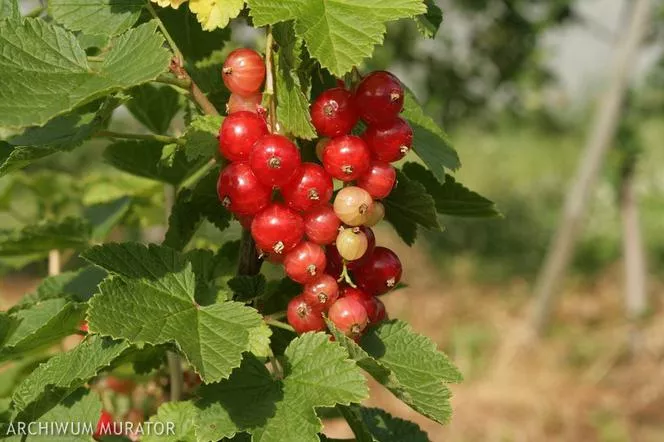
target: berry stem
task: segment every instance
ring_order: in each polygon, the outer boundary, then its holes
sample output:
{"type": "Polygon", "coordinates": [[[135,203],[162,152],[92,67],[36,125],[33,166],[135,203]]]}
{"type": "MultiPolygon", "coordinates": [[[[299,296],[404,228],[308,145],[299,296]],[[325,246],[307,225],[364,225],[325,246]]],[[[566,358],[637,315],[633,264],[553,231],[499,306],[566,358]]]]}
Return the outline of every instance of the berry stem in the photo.
{"type": "Polygon", "coordinates": [[[266,51],[265,55],[266,75],[266,79],[264,92],[264,96],[266,100],[269,113],[269,124],[270,132],[274,132],[276,128],[276,101],[274,89],[273,62],[273,48],[274,42],[271,25],[270,27],[268,24],[266,34],[266,51]]]}
{"type": "Polygon", "coordinates": [[[279,328],[293,332],[295,332],[295,329],[290,325],[286,323],[273,319],[266,317],[265,320],[266,324],[270,325],[271,326],[279,328]]]}
{"type": "Polygon", "coordinates": [[[103,130],[102,130],[95,133],[94,137],[101,138],[113,138],[126,139],[149,140],[156,141],[167,144],[178,144],[183,145],[185,141],[174,137],[154,134],[125,133],[103,130]]]}
{"type": "Polygon", "coordinates": [[[286,310],[278,312],[269,315],[265,315],[264,318],[266,320],[277,320],[285,318],[287,314],[286,310]]]}
{"type": "Polygon", "coordinates": [[[348,272],[348,268],[345,261],[344,260],[342,272],[340,276],[337,281],[339,282],[343,281],[347,283],[350,286],[354,288],[358,288],[357,287],[352,280],[349,273],[348,272]]]}

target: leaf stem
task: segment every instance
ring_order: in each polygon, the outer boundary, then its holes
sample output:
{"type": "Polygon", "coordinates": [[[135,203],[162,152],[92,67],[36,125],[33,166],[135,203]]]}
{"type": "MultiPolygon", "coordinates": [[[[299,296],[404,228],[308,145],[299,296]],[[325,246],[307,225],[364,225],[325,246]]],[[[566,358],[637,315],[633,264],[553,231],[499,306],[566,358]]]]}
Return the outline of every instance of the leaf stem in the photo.
{"type": "Polygon", "coordinates": [[[276,131],[276,100],[274,88],[274,77],[273,72],[274,68],[273,57],[273,51],[274,41],[271,26],[267,26],[265,61],[266,71],[266,82],[265,84],[264,95],[266,99],[269,115],[269,124],[271,133],[276,131]]]}
{"type": "Polygon", "coordinates": [[[272,320],[272,319],[276,320],[285,318],[287,313],[286,311],[280,311],[269,315],[265,315],[264,318],[267,320],[272,320]]]}
{"type": "Polygon", "coordinates": [[[180,65],[182,65],[184,61],[182,53],[166,28],[162,21],[159,17],[156,11],[149,1],[146,2],[146,7],[154,19],[156,19],[159,28],[166,40],[171,49],[175,54],[177,58],[180,65]]]}
{"type": "Polygon", "coordinates": [[[294,328],[288,324],[274,319],[269,318],[265,318],[265,322],[269,325],[274,327],[279,328],[293,332],[295,332],[294,328]]]}
{"type": "Polygon", "coordinates": [[[154,134],[125,133],[103,130],[95,133],[94,137],[101,138],[111,138],[128,139],[147,140],[156,141],[167,144],[184,144],[184,140],[179,139],[174,137],[154,134]]]}
{"type": "Polygon", "coordinates": [[[162,74],[155,79],[155,82],[157,82],[176,86],[189,92],[191,88],[191,78],[178,78],[170,75],[162,74]]]}

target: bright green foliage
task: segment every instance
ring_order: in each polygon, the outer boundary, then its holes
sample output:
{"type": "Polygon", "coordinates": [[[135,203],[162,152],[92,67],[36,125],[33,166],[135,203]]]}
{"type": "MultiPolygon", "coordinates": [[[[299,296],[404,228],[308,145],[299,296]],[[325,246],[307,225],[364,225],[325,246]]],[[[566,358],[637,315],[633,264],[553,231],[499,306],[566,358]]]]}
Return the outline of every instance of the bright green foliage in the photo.
{"type": "Polygon", "coordinates": [[[84,216],[89,222],[93,226],[92,237],[94,239],[100,240],[106,237],[111,231],[125,216],[131,208],[132,200],[130,197],[122,197],[106,203],[96,204],[85,207],[84,212],[84,216]]]}
{"type": "Polygon", "coordinates": [[[331,323],[328,323],[340,344],[347,348],[350,355],[360,366],[404,402],[420,413],[440,423],[447,422],[451,414],[449,399],[451,394],[446,384],[460,382],[462,376],[443,353],[438,351],[435,345],[429,338],[415,333],[408,324],[397,320],[391,320],[370,328],[361,341],[361,346],[338,332],[331,323]]]}
{"type": "Polygon", "coordinates": [[[70,351],[56,355],[33,371],[30,375],[17,386],[12,396],[13,402],[18,411],[26,411],[30,405],[34,405],[33,410],[43,412],[51,408],[58,402],[107,367],[130,346],[127,343],[97,336],[90,336],[80,344],[70,351]],[[34,404],[37,400],[41,403],[34,404]]]}
{"type": "Polygon", "coordinates": [[[192,266],[174,251],[163,247],[146,248],[136,244],[129,243],[124,245],[112,244],[95,247],[84,254],[86,259],[121,277],[109,278],[99,285],[99,294],[91,299],[88,319],[90,330],[108,336],[124,338],[135,344],[160,344],[170,342],[175,343],[206,382],[213,382],[228,377],[233,368],[239,366],[242,353],[250,349],[252,336],[262,340],[265,334],[261,331],[251,331],[262,326],[261,318],[255,310],[235,302],[224,302],[201,306],[195,300],[196,281],[192,266]]]}
{"type": "Polygon", "coordinates": [[[219,129],[223,120],[220,116],[207,115],[196,117],[191,123],[184,136],[185,153],[188,159],[195,160],[200,158],[209,159],[213,156],[218,149],[218,139],[219,129]]]}
{"type": "Polygon", "coordinates": [[[18,0],[0,0],[0,18],[7,18],[5,17],[14,18],[20,18],[20,11],[18,3],[18,0]]]}
{"type": "Polygon", "coordinates": [[[97,393],[88,390],[84,388],[79,388],[38,419],[37,422],[70,424],[74,422],[75,430],[58,435],[39,436],[35,435],[27,437],[26,442],[46,441],[51,442],[94,442],[93,436],[82,431],[85,425],[89,428],[95,429],[102,407],[101,401],[97,393]],[[82,433],[77,435],[72,433],[77,433],[79,422],[82,433]]]}
{"type": "Polygon", "coordinates": [[[337,76],[341,76],[372,54],[375,45],[383,41],[386,22],[404,18],[413,17],[426,11],[422,0],[285,0],[277,2],[270,0],[248,0],[255,26],[295,20],[295,33],[305,40],[308,50],[324,67],[337,76]]]}
{"type": "Polygon", "coordinates": [[[180,96],[176,90],[169,86],[157,86],[150,84],[145,84],[131,89],[132,99],[126,104],[127,108],[137,120],[141,122],[144,126],[154,133],[163,134],[167,132],[171,122],[179,110],[180,106],[179,101],[180,96]]]}
{"type": "Polygon", "coordinates": [[[428,38],[435,38],[439,28],[443,20],[443,13],[439,6],[436,4],[435,0],[425,0],[427,11],[426,13],[418,16],[415,20],[418,28],[422,35],[428,38]]]}
{"type": "MultiPolygon", "coordinates": [[[[196,433],[197,440],[217,440],[245,431],[253,434],[253,442],[316,442],[322,425],[315,412],[315,408],[358,402],[367,397],[366,382],[357,366],[348,360],[346,351],[337,344],[330,342],[328,335],[308,333],[292,341],[284,354],[284,377],[283,381],[275,380],[262,363],[253,357],[245,356],[241,366],[233,371],[229,379],[216,384],[204,386],[200,392],[201,399],[195,404],[199,410],[197,418],[196,433]]],[[[190,405],[182,405],[181,408],[188,409],[190,405]]]]}
{"type": "Polygon", "coordinates": [[[447,175],[444,185],[440,183],[431,172],[420,165],[415,163],[406,163],[402,169],[404,174],[413,180],[417,181],[422,184],[433,198],[435,202],[436,209],[438,213],[452,216],[467,217],[491,217],[500,216],[500,212],[496,208],[494,203],[486,198],[468,189],[458,182],[451,176],[447,175]]]}
{"type": "Polygon", "coordinates": [[[150,422],[173,423],[175,424],[175,435],[168,435],[166,434],[160,435],[155,434],[143,436],[142,442],[196,442],[196,434],[195,421],[198,411],[192,402],[188,401],[180,402],[168,402],[159,407],[157,414],[150,418],[150,422]]]}
{"type": "Polygon", "coordinates": [[[138,19],[145,2],[144,0],[50,0],[48,4],[49,12],[56,22],[73,31],[81,31],[88,34],[107,35],[117,35],[129,29],[138,19]]]}
{"type": "Polygon", "coordinates": [[[276,78],[277,112],[279,116],[279,121],[285,132],[293,136],[305,139],[312,139],[316,137],[315,130],[311,122],[308,98],[303,88],[309,85],[303,84],[298,72],[302,64],[301,55],[303,43],[302,39],[295,36],[293,24],[290,20],[289,22],[280,23],[275,26],[273,32],[275,40],[279,46],[276,62],[276,78]]]}
{"type": "Polygon", "coordinates": [[[435,203],[433,199],[422,184],[416,181],[412,180],[401,172],[397,171],[397,184],[388,197],[383,201],[386,209],[386,215],[385,219],[393,225],[399,235],[408,245],[412,245],[416,238],[418,224],[428,229],[440,230],[440,226],[437,219],[435,203]]]}
{"type": "Polygon", "coordinates": [[[429,117],[425,114],[422,108],[417,102],[412,92],[407,91],[404,104],[404,109],[402,113],[403,118],[407,119],[411,126],[414,132],[413,143],[413,148],[417,154],[442,184],[445,180],[445,176],[444,167],[456,171],[461,165],[458,156],[445,132],[429,117]]]}
{"type": "Polygon", "coordinates": [[[168,147],[158,141],[150,140],[122,140],[109,145],[104,152],[104,159],[118,169],[139,176],[172,184],[178,184],[199,169],[202,164],[201,160],[189,160],[182,149],[178,148],[170,154],[167,161],[161,161],[167,148],[168,147]]]}
{"type": "Polygon", "coordinates": [[[6,79],[0,92],[0,126],[12,126],[21,127],[44,124],[50,119],[97,98],[121,89],[138,85],[153,79],[167,68],[169,60],[168,52],[162,48],[163,38],[156,34],[156,24],[147,23],[124,33],[114,40],[112,49],[105,55],[103,62],[91,64],[87,61],[85,53],[73,33],[39,19],[0,20],[0,50],[5,56],[0,62],[0,66],[6,79]],[[43,55],[37,59],[33,56],[35,52],[43,55]]]}
{"type": "Polygon", "coordinates": [[[91,235],[90,226],[86,221],[76,218],[67,218],[60,222],[52,221],[45,221],[31,226],[27,226],[19,231],[0,231],[0,256],[27,255],[25,254],[47,251],[53,249],[80,248],[86,245],[91,235]]]}
{"type": "Polygon", "coordinates": [[[85,305],[68,301],[62,298],[57,298],[44,301],[27,308],[19,310],[10,316],[16,320],[16,327],[4,342],[0,341],[2,345],[0,352],[0,361],[41,347],[59,342],[63,338],[75,332],[85,315],[85,305]]]}

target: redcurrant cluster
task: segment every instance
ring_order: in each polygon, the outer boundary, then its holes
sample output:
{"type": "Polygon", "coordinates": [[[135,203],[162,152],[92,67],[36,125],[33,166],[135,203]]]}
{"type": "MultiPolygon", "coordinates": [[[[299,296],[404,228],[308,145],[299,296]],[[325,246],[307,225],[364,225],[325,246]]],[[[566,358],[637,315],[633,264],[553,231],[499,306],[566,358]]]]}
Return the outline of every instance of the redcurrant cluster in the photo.
{"type": "Polygon", "coordinates": [[[299,149],[289,138],[276,133],[271,133],[265,120],[259,90],[265,76],[265,67],[259,54],[249,49],[239,49],[229,55],[223,67],[223,80],[232,93],[226,117],[220,130],[219,143],[220,153],[230,162],[220,174],[217,191],[222,204],[236,215],[244,228],[250,230],[263,259],[283,265],[288,276],[303,286],[302,293],[291,300],[287,310],[288,321],[298,333],[326,330],[324,314],[342,331],[353,338],[359,337],[368,323],[382,321],[386,316],[384,304],[376,297],[394,288],[401,278],[402,266],[395,253],[384,247],[377,247],[372,227],[382,220],[385,210],[380,200],[388,196],[396,182],[396,170],[389,163],[401,159],[409,150],[412,140],[412,129],[399,115],[403,107],[404,91],[398,79],[389,73],[381,71],[371,73],[360,82],[354,93],[340,86],[324,91],[310,106],[312,122],[321,138],[316,149],[322,165],[312,162],[302,162],[299,149]],[[349,134],[361,118],[368,127],[361,137],[349,134]],[[341,180],[344,185],[335,195],[333,179],[341,180]]]}

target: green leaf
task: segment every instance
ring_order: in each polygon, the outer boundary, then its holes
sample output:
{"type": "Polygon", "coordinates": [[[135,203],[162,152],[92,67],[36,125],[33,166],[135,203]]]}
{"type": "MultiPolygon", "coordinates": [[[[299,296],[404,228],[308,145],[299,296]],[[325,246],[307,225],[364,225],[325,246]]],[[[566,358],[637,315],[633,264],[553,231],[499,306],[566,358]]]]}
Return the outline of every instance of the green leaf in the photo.
{"type": "Polygon", "coordinates": [[[175,249],[181,250],[189,243],[204,218],[215,225],[219,230],[224,230],[230,226],[231,214],[219,201],[216,188],[220,168],[215,167],[199,181],[193,189],[184,189],[179,192],[169,218],[169,225],[164,244],[175,249]]]}
{"type": "Polygon", "coordinates": [[[292,341],[284,355],[285,376],[282,382],[274,380],[263,364],[254,358],[246,356],[241,367],[235,370],[229,379],[218,384],[202,387],[200,394],[202,399],[196,404],[200,409],[197,438],[204,440],[217,440],[223,437],[229,437],[240,431],[252,433],[254,442],[317,442],[322,426],[314,408],[358,402],[366,398],[368,393],[366,382],[361,372],[347,358],[347,353],[338,345],[329,341],[329,336],[321,333],[307,333],[292,341]]]}
{"type": "Polygon", "coordinates": [[[361,346],[341,333],[328,320],[328,325],[338,342],[347,349],[351,357],[366,371],[379,382],[389,389],[393,394],[415,410],[435,421],[441,423],[446,423],[452,413],[449,401],[451,394],[447,386],[448,383],[460,382],[462,378],[459,372],[443,353],[438,351],[435,344],[428,338],[415,333],[407,323],[396,320],[389,320],[368,329],[361,340],[361,346]]]}
{"type": "Polygon", "coordinates": [[[55,25],[40,19],[0,20],[0,51],[4,56],[0,62],[0,66],[6,79],[0,92],[0,126],[21,127],[43,124],[55,117],[100,97],[150,81],[167,69],[170,58],[169,52],[162,47],[164,40],[156,31],[156,22],[150,22],[131,29],[113,40],[112,48],[105,56],[103,62],[90,65],[75,35],[55,25]],[[38,58],[33,54],[42,54],[38,58]]]}
{"type": "Polygon", "coordinates": [[[161,422],[166,429],[168,425],[173,425],[176,434],[167,434],[167,432],[158,435],[155,431],[151,434],[146,434],[141,440],[144,442],[196,442],[195,422],[198,412],[198,410],[191,401],[182,401],[178,402],[167,402],[162,404],[157,411],[157,414],[152,416],[149,421],[153,423],[161,422]]]}
{"type": "Polygon", "coordinates": [[[234,367],[239,366],[242,353],[249,350],[252,330],[262,326],[262,317],[253,309],[236,302],[229,302],[200,306],[195,300],[196,281],[191,263],[187,263],[178,253],[165,247],[144,247],[131,243],[123,245],[110,244],[94,247],[83,254],[84,258],[121,277],[107,279],[99,285],[99,294],[91,299],[88,314],[88,323],[91,331],[105,335],[124,338],[135,344],[147,343],[155,345],[170,342],[175,343],[182,351],[205,382],[213,382],[228,377],[234,367]]]}
{"type": "Polygon", "coordinates": [[[432,172],[442,184],[445,180],[445,174],[444,167],[456,171],[461,165],[457,152],[453,148],[447,135],[431,118],[426,115],[414,96],[411,91],[407,90],[405,96],[404,109],[402,113],[402,117],[408,120],[413,130],[413,148],[415,152],[432,172]]]}
{"type": "Polygon", "coordinates": [[[352,405],[347,406],[343,405],[337,405],[336,408],[347,422],[355,437],[355,442],[374,442],[372,435],[362,419],[359,408],[352,405]]]}
{"type": "Polygon", "coordinates": [[[144,0],[49,0],[48,5],[48,11],[55,21],[72,31],[80,31],[84,33],[102,35],[117,35],[129,29],[138,19],[145,4],[144,0]]]}
{"type": "Polygon", "coordinates": [[[218,135],[224,117],[211,115],[205,115],[203,116],[198,116],[191,122],[184,135],[185,154],[190,161],[201,159],[207,160],[213,157],[218,148],[218,135]]]}
{"type": "Polygon", "coordinates": [[[486,198],[468,189],[461,184],[456,182],[452,176],[448,175],[446,177],[445,183],[441,184],[431,172],[420,165],[415,163],[406,163],[402,169],[403,173],[413,180],[420,182],[433,197],[438,213],[452,216],[467,217],[492,217],[501,216],[494,203],[486,198]]]}
{"type": "Polygon", "coordinates": [[[85,220],[77,218],[67,218],[62,221],[44,221],[32,226],[27,226],[19,231],[0,231],[0,256],[10,256],[23,255],[57,249],[79,248],[85,246],[91,237],[90,226],[85,220]]]}
{"type": "Polygon", "coordinates": [[[204,59],[211,55],[214,51],[222,48],[224,43],[230,39],[231,31],[229,27],[222,29],[217,29],[211,32],[203,30],[200,24],[189,10],[189,6],[186,2],[177,9],[171,8],[156,8],[158,15],[166,27],[169,33],[187,61],[194,62],[204,59]]]}
{"type": "Polygon", "coordinates": [[[42,413],[51,408],[58,402],[107,367],[130,346],[125,341],[116,341],[94,335],[90,335],[74,349],[67,352],[58,354],[34,370],[15,390],[12,397],[15,407],[22,411],[30,411],[32,416],[39,416],[38,411],[42,413]]]}
{"type": "Polygon", "coordinates": [[[20,10],[18,3],[18,0],[0,0],[0,18],[4,18],[6,17],[15,19],[19,19],[21,17],[20,10]]]}
{"type": "Polygon", "coordinates": [[[223,28],[227,26],[230,20],[237,17],[244,7],[244,0],[227,0],[223,1],[213,0],[192,0],[189,5],[192,13],[196,14],[198,20],[201,24],[203,29],[207,31],[212,31],[218,28],[223,28]]]}
{"type": "Polygon", "coordinates": [[[85,428],[95,430],[102,408],[102,404],[99,395],[84,388],[79,388],[42,416],[36,422],[35,427],[38,428],[39,423],[49,424],[58,423],[62,424],[69,423],[69,427],[70,431],[64,431],[60,434],[38,435],[29,435],[26,440],[28,442],[48,440],[50,442],[94,442],[92,435],[84,431],[85,428]]]}
{"type": "Polygon", "coordinates": [[[227,282],[228,285],[235,295],[235,299],[239,301],[245,301],[263,296],[266,289],[267,281],[264,275],[259,274],[257,275],[242,275],[236,276],[227,282]]]}
{"type": "Polygon", "coordinates": [[[397,170],[397,184],[388,197],[382,201],[385,206],[386,220],[392,224],[400,236],[408,245],[412,245],[416,238],[418,224],[428,229],[440,229],[436,212],[435,202],[424,186],[418,182],[411,179],[401,172],[397,170]]]}
{"type": "Polygon", "coordinates": [[[0,351],[0,360],[5,360],[30,351],[58,342],[63,338],[74,333],[85,316],[85,305],[71,302],[61,298],[44,301],[25,309],[20,310],[12,315],[17,321],[17,325],[13,332],[2,344],[0,351]]]}
{"type": "Polygon", "coordinates": [[[285,23],[280,23],[275,26],[273,32],[275,40],[279,46],[276,56],[276,63],[277,67],[276,76],[277,113],[279,121],[285,132],[295,137],[305,139],[313,139],[318,136],[311,122],[308,98],[304,91],[303,86],[309,85],[303,85],[300,78],[297,74],[301,64],[301,56],[303,40],[295,36],[293,23],[289,21],[285,23]]]}
{"type": "Polygon", "coordinates": [[[10,139],[8,144],[0,143],[0,176],[24,167],[36,160],[61,151],[70,151],[79,146],[97,130],[102,127],[110,116],[114,108],[121,104],[122,100],[111,98],[104,101],[101,106],[92,104],[55,118],[42,127],[30,127],[21,134],[10,139]]]}
{"type": "Polygon", "coordinates": [[[160,142],[149,140],[126,140],[116,142],[108,146],[104,152],[104,159],[118,169],[134,175],[177,185],[200,168],[202,164],[202,160],[189,160],[182,149],[176,149],[172,154],[171,161],[164,163],[162,159],[166,146],[160,142]]]}
{"type": "Polygon", "coordinates": [[[285,0],[277,2],[273,0],[248,0],[255,26],[261,26],[295,19],[295,33],[304,40],[311,55],[334,74],[340,77],[372,54],[375,45],[382,43],[386,31],[385,22],[411,17],[427,12],[422,0],[285,0]]]}
{"type": "Polygon", "coordinates": [[[428,38],[435,38],[436,35],[443,21],[443,12],[440,7],[436,4],[434,0],[424,0],[427,8],[427,13],[417,16],[415,20],[418,29],[422,35],[428,38]]]}
{"type": "Polygon", "coordinates": [[[154,133],[161,134],[165,134],[168,130],[172,120],[180,109],[179,100],[180,95],[174,88],[166,85],[143,84],[132,89],[131,92],[132,99],[126,103],[126,107],[135,118],[147,128],[154,133]]]}
{"type": "Polygon", "coordinates": [[[358,412],[369,431],[377,442],[429,442],[428,436],[417,424],[401,419],[392,416],[383,410],[377,408],[355,407],[352,408],[358,412]]]}
{"type": "Polygon", "coordinates": [[[122,197],[110,202],[91,205],[84,208],[84,216],[88,221],[92,227],[92,238],[98,240],[104,239],[111,231],[126,215],[131,207],[132,199],[128,197],[122,197]]]}

